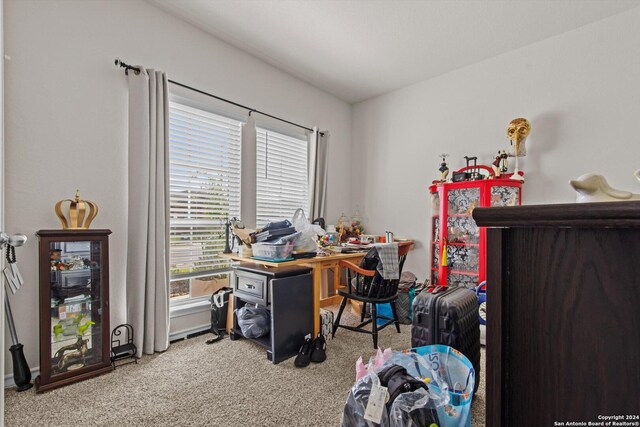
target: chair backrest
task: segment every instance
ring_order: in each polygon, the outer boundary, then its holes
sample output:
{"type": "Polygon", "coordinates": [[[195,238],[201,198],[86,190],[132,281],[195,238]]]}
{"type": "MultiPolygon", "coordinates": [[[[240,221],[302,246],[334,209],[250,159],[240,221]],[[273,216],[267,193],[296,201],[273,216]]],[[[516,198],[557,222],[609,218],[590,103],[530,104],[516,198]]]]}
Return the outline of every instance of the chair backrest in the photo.
{"type": "Polygon", "coordinates": [[[133,343],[133,329],[132,325],[128,324],[121,324],[114,328],[111,335],[111,344],[112,348],[122,345],[127,344],[133,343]]]}
{"type": "Polygon", "coordinates": [[[399,274],[401,277],[403,270],[403,266],[407,256],[413,244],[413,242],[402,242],[400,243],[399,244],[398,250],[399,258],[399,274]]]}
{"type": "MultiPolygon", "coordinates": [[[[356,281],[358,281],[356,288],[356,294],[365,297],[376,299],[388,298],[396,294],[399,286],[399,279],[384,279],[377,271],[373,277],[366,277],[356,274],[356,281]]],[[[399,266],[398,264],[398,277],[400,277],[402,273],[405,260],[413,242],[403,242],[398,245],[399,266]]],[[[349,273],[349,281],[351,279],[349,273]]]]}

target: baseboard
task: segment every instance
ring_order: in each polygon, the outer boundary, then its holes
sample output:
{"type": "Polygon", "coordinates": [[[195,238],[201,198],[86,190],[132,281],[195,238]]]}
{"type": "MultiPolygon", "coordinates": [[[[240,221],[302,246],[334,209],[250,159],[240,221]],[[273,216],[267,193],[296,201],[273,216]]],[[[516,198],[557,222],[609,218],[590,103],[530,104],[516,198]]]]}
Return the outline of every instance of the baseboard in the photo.
{"type": "Polygon", "coordinates": [[[208,330],[211,328],[211,324],[209,323],[204,324],[188,328],[183,330],[172,332],[169,335],[169,341],[171,342],[176,341],[187,338],[188,336],[208,330]]]}
{"type": "MultiPolygon", "coordinates": [[[[14,377],[13,374],[6,374],[4,380],[4,388],[6,389],[10,388],[14,388],[16,385],[14,381],[14,377]]],[[[38,375],[40,375],[39,365],[38,367],[32,368],[31,371],[31,381],[33,382],[38,375]]]]}

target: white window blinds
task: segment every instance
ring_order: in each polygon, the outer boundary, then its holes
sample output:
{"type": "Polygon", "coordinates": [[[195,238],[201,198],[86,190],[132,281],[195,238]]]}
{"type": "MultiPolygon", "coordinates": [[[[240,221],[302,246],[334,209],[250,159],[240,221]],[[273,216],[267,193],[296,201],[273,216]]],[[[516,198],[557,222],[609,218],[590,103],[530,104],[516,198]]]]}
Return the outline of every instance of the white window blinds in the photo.
{"type": "Polygon", "coordinates": [[[227,218],[240,215],[240,190],[241,122],[177,103],[170,102],[170,236],[170,271],[172,277],[228,267],[229,262],[218,256],[224,248],[224,225],[227,218]]]}
{"type": "Polygon", "coordinates": [[[268,222],[285,218],[291,219],[296,209],[303,208],[307,215],[309,203],[307,167],[308,163],[307,157],[308,143],[306,139],[300,139],[263,129],[257,127],[257,164],[256,223],[258,227],[264,226],[268,222]]]}

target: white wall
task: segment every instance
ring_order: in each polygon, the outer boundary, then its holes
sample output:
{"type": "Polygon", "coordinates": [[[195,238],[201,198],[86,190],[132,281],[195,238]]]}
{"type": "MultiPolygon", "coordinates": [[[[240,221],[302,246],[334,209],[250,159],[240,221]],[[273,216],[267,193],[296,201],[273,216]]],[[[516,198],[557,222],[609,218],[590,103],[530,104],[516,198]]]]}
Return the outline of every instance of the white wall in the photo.
{"type": "MultiPolygon", "coordinates": [[[[100,204],[100,212],[91,227],[111,229],[111,306],[112,326],[125,320],[124,288],[126,247],[127,83],[122,69],[116,69],[113,64],[115,58],[167,71],[172,79],[308,126],[316,125],[331,132],[328,219],[335,220],[351,202],[349,183],[350,105],[241,52],[143,1],[51,1],[7,0],[5,4],[6,52],[13,59],[6,63],[6,226],[9,231],[26,233],[30,241],[16,252],[27,285],[11,300],[20,339],[31,367],[38,367],[38,324],[37,230],[61,227],[52,209],[57,200],[72,197],[76,188],[81,189],[81,195],[100,204]]],[[[10,358],[6,358],[7,372],[11,372],[10,358]]]]}
{"type": "Polygon", "coordinates": [[[483,164],[490,164],[497,150],[507,148],[506,128],[511,118],[526,117],[531,121],[533,130],[527,142],[528,153],[520,165],[527,175],[523,193],[525,204],[572,202],[576,198],[567,181],[589,171],[603,173],[612,186],[640,192],[640,186],[631,173],[640,167],[640,146],[636,126],[640,116],[640,30],[640,9],[636,9],[529,46],[355,105],[352,112],[352,156],[355,166],[352,182],[353,206],[359,204],[365,216],[365,223],[374,233],[389,230],[418,239],[417,249],[408,256],[406,269],[415,272],[421,281],[427,276],[429,265],[428,186],[439,174],[440,153],[448,152],[451,171],[464,166],[463,155],[477,155],[483,164]]]}

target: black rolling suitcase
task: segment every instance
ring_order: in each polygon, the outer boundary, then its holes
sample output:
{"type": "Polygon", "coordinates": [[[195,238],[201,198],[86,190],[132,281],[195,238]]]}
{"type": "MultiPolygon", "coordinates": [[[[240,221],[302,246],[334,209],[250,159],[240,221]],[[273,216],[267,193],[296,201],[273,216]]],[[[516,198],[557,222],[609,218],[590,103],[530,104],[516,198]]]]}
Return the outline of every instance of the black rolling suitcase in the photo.
{"type": "Polygon", "coordinates": [[[479,319],[477,310],[478,302],[476,294],[473,290],[462,287],[446,287],[433,294],[427,290],[420,293],[414,300],[412,308],[413,312],[412,329],[412,347],[418,347],[427,345],[440,344],[446,345],[456,349],[464,354],[471,362],[475,371],[475,381],[474,394],[477,390],[480,380],[480,334],[479,319]]]}

